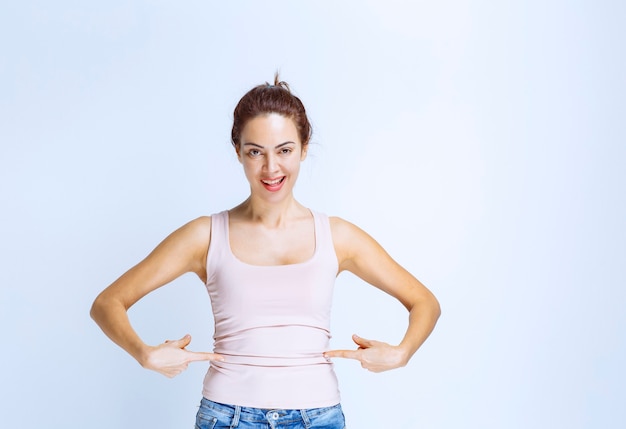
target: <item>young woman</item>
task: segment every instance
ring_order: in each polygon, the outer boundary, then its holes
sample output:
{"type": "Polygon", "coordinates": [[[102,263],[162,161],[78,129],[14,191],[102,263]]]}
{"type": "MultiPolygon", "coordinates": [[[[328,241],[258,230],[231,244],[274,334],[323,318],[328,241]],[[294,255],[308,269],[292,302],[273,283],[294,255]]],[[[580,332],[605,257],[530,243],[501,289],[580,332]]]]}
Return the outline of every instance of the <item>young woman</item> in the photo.
{"type": "Polygon", "coordinates": [[[357,359],[366,370],[380,372],[404,366],[432,331],[440,313],[438,302],[429,290],[391,258],[376,241],[356,226],[338,217],[330,217],[306,208],[296,201],[293,194],[301,163],[306,158],[311,131],[304,105],[276,75],[274,85],[266,84],[252,88],[239,102],[234,112],[232,143],[250,186],[250,196],[237,207],[192,221],[171,234],[146,258],[115,281],[97,297],[91,310],[92,317],[109,337],[145,367],[171,378],[184,371],[190,362],[209,360],[210,367],[204,381],[203,396],[196,420],[197,428],[344,428],[345,424],[331,358],[357,359]],[[187,272],[194,272],[207,285],[215,321],[214,352],[193,352],[186,349],[192,339],[188,336],[154,346],[145,344],[132,328],[126,311],[142,297],[187,272]],[[334,279],[345,269],[399,300],[410,311],[406,335],[398,346],[354,336],[355,350],[329,350],[330,311],[334,279]]]}

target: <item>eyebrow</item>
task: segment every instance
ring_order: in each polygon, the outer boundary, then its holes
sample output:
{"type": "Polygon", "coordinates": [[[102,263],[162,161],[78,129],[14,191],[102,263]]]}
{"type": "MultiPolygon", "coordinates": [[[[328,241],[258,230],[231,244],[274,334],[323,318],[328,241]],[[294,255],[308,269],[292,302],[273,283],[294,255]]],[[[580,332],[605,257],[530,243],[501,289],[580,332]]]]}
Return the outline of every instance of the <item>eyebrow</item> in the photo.
{"type": "MultiPolygon", "coordinates": [[[[244,142],[244,146],[252,146],[263,149],[265,148],[264,146],[257,144],[253,142],[246,142],[245,144],[244,142]]],[[[289,144],[295,144],[295,142],[291,141],[286,141],[288,142],[284,142],[274,147],[276,149],[277,149],[289,144]]]]}

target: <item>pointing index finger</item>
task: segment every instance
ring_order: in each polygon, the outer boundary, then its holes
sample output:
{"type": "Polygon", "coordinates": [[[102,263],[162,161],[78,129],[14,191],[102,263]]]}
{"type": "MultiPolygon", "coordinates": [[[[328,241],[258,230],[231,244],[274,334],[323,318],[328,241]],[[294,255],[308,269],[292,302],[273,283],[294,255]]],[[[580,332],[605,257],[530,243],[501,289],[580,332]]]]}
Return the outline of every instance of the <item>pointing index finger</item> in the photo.
{"type": "Polygon", "coordinates": [[[189,360],[190,362],[195,361],[205,361],[209,360],[214,361],[225,361],[224,357],[218,354],[206,352],[188,352],[190,353],[189,360]]]}
{"type": "Polygon", "coordinates": [[[327,358],[332,358],[336,357],[341,358],[354,359],[358,360],[359,359],[357,350],[331,350],[324,353],[324,357],[327,358]]]}

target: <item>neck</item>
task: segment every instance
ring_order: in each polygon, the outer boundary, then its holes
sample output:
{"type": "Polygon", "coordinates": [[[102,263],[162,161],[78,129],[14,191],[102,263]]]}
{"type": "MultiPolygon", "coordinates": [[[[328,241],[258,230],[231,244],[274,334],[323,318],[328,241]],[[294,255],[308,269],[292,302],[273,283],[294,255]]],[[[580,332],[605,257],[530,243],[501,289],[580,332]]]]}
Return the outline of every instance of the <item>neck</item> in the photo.
{"type": "Polygon", "coordinates": [[[292,197],[280,202],[269,202],[256,198],[251,195],[248,199],[232,210],[238,212],[250,221],[261,223],[268,227],[278,227],[282,225],[287,221],[308,212],[306,208],[299,203],[292,197]]]}

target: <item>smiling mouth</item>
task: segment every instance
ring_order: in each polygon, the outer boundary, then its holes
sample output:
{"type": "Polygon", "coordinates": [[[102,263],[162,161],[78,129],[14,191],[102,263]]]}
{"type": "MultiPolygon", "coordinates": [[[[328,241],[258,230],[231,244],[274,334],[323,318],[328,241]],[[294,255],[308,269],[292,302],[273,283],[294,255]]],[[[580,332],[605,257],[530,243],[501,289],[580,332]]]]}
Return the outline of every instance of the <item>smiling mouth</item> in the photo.
{"type": "Polygon", "coordinates": [[[275,186],[281,183],[282,183],[285,178],[285,176],[283,176],[283,177],[275,179],[269,180],[260,180],[266,185],[271,186],[275,186]]]}

